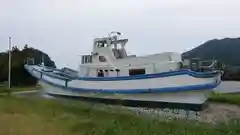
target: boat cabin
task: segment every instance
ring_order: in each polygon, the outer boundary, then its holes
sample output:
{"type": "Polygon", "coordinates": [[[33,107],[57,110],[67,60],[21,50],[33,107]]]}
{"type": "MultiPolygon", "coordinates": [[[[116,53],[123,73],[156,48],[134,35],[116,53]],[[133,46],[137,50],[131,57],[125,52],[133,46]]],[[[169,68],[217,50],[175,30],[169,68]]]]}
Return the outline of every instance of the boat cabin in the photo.
{"type": "Polygon", "coordinates": [[[137,57],[136,55],[128,55],[125,48],[128,41],[128,39],[119,39],[119,35],[110,36],[101,38],[94,39],[93,44],[93,50],[90,55],[83,55],[81,61],[79,76],[100,77],[106,77],[127,76],[145,74],[149,74],[167,71],[170,71],[179,69],[181,60],[181,55],[176,53],[171,52],[167,52],[163,53],[137,57]]]}

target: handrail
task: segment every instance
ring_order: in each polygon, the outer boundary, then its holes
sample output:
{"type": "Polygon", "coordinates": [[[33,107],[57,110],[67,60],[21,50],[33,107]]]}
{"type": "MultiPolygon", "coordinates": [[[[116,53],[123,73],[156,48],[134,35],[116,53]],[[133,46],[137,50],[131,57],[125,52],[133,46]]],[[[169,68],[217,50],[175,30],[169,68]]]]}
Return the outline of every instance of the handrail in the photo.
{"type": "Polygon", "coordinates": [[[160,78],[173,76],[182,75],[187,75],[192,76],[198,78],[208,78],[215,77],[219,74],[221,74],[222,73],[218,71],[208,72],[203,72],[205,73],[199,72],[195,72],[190,70],[184,69],[181,70],[173,71],[157,73],[153,74],[136,75],[130,76],[126,76],[108,77],[80,77],[76,78],[79,80],[92,81],[115,81],[130,80],[145,79],[160,78]]]}
{"type": "MultiPolygon", "coordinates": [[[[192,71],[188,69],[180,69],[182,70],[172,71],[164,72],[152,74],[137,75],[131,76],[126,76],[108,77],[78,77],[80,76],[72,77],[68,78],[57,75],[53,73],[49,73],[42,71],[37,71],[44,73],[46,75],[59,79],[64,79],[71,80],[78,79],[76,80],[94,81],[115,81],[130,80],[145,79],[158,78],[163,77],[167,77],[181,75],[188,75],[199,78],[209,78],[219,76],[217,75],[222,74],[218,71],[202,72],[198,72],[192,71]]],[[[38,69],[33,68],[36,70],[38,69]]]]}

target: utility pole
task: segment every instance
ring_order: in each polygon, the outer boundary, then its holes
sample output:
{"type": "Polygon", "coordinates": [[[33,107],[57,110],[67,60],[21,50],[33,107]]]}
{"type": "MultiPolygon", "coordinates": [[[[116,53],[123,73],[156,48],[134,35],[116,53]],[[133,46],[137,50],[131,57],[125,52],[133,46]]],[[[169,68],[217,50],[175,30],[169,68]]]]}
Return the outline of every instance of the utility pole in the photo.
{"type": "Polygon", "coordinates": [[[11,49],[12,51],[11,44],[11,37],[9,37],[9,68],[8,72],[9,70],[8,75],[8,87],[10,90],[11,86],[11,49]]]}

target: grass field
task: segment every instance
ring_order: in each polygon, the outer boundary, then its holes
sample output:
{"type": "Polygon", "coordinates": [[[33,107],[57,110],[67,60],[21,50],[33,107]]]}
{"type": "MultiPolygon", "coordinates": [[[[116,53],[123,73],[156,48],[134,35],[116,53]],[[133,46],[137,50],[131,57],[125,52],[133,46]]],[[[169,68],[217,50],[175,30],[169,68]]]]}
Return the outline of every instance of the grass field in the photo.
{"type": "Polygon", "coordinates": [[[36,86],[20,87],[12,87],[10,90],[6,84],[0,84],[0,95],[2,95],[9,94],[13,92],[28,91],[37,90],[41,89],[41,86],[38,85],[36,86]]]}
{"type": "Polygon", "coordinates": [[[114,110],[110,108],[97,106],[103,110],[92,108],[89,104],[70,101],[61,104],[57,101],[51,100],[42,100],[22,98],[11,97],[4,97],[0,98],[0,135],[227,135],[240,135],[240,130],[239,128],[240,124],[238,120],[225,124],[221,124],[213,125],[190,121],[176,120],[166,121],[162,121],[144,116],[140,117],[119,108],[119,110],[114,110]]]}
{"type": "Polygon", "coordinates": [[[37,90],[41,89],[41,86],[37,85],[38,86],[34,86],[22,87],[13,87],[10,89],[14,92],[21,91],[26,91],[37,90]]]}
{"type": "Polygon", "coordinates": [[[211,102],[226,103],[233,104],[240,106],[240,93],[223,94],[217,93],[212,93],[209,99],[210,103],[211,102]]]}
{"type": "MultiPolygon", "coordinates": [[[[152,118],[145,116],[140,117],[133,113],[123,109],[119,108],[116,111],[112,108],[104,106],[99,106],[92,108],[90,104],[73,101],[60,102],[55,100],[46,100],[22,98],[11,96],[2,96],[0,99],[0,135],[227,135],[240,135],[240,120],[236,120],[225,123],[219,123],[215,125],[193,121],[177,120],[173,120],[163,121],[163,119],[152,118]]],[[[240,94],[223,94],[213,93],[208,101],[215,102],[219,102],[240,105],[240,94]]],[[[26,91],[39,89],[40,87],[29,87],[25,88],[12,88],[12,91],[26,91]]],[[[9,90],[5,87],[0,87],[0,90],[9,90]]]]}

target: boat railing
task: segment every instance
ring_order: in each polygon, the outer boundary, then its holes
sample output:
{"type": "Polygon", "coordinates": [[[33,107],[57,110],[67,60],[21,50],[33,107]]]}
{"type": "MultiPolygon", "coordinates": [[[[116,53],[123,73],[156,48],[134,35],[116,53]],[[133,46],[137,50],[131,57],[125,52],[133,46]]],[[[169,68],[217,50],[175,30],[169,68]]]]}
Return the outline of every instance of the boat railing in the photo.
{"type": "MultiPolygon", "coordinates": [[[[178,61],[166,61],[164,62],[160,62],[148,63],[138,64],[134,64],[134,66],[148,65],[155,65],[159,64],[160,65],[173,63],[180,62],[178,61]]],[[[128,67],[133,65],[126,65],[124,66],[128,66],[128,67]]]]}
{"type": "MultiPolygon", "coordinates": [[[[110,62],[109,61],[108,65],[99,65],[95,64],[97,65],[90,64],[92,65],[87,65],[83,64],[80,66],[95,68],[106,68],[113,69],[111,68],[118,69],[118,67],[113,64],[110,62]]],[[[140,66],[153,65],[153,67],[156,67],[156,65],[161,65],[174,63],[178,63],[180,61],[166,61],[164,62],[159,62],[149,63],[135,64],[133,65],[136,66],[140,66]]],[[[134,66],[131,64],[124,64],[126,65],[121,65],[121,67],[129,67],[134,66]]]]}

